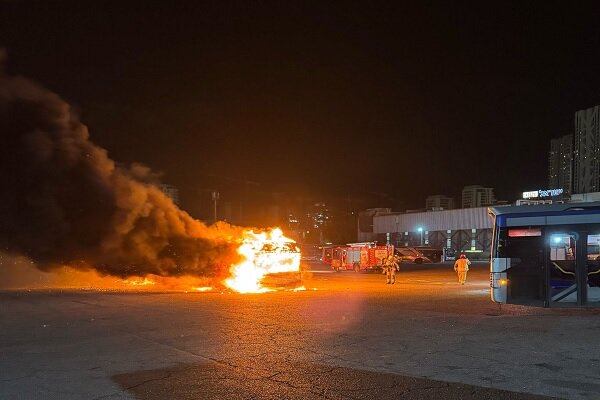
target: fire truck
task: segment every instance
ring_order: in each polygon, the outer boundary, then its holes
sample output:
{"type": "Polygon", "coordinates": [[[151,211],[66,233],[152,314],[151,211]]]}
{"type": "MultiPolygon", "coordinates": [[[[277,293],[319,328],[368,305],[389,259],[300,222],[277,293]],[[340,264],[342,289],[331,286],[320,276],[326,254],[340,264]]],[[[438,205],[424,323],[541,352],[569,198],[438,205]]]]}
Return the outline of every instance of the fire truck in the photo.
{"type": "Polygon", "coordinates": [[[383,245],[378,246],[376,242],[364,242],[360,243],[352,243],[344,245],[323,246],[322,251],[322,256],[321,260],[331,266],[333,270],[337,271],[346,270],[352,270],[357,272],[381,269],[385,259],[390,255],[394,255],[394,247],[383,245]]]}

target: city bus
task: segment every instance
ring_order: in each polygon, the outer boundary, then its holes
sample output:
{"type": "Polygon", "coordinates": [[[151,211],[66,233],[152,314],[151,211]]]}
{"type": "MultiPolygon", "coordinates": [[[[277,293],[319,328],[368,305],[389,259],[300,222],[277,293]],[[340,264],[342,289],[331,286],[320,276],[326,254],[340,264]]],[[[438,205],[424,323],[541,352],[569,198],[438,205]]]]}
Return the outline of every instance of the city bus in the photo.
{"type": "Polygon", "coordinates": [[[600,201],[591,203],[571,203],[544,205],[491,207],[487,211],[493,220],[492,251],[490,265],[490,281],[492,302],[549,307],[574,307],[591,306],[600,307],[600,201]]]}

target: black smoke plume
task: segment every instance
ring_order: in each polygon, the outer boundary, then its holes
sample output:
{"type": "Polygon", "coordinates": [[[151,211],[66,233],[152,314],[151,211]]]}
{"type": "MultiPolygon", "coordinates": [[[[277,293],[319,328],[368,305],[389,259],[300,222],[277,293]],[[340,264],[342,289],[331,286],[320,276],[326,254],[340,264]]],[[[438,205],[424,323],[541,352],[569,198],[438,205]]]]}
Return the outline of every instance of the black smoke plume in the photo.
{"type": "Polygon", "coordinates": [[[57,95],[24,78],[5,75],[0,69],[0,130],[3,150],[0,161],[0,251],[28,256],[39,268],[47,271],[59,266],[67,265],[77,268],[92,268],[101,273],[122,277],[155,274],[161,276],[216,276],[235,259],[234,228],[225,224],[208,227],[175,206],[172,201],[150,182],[153,173],[141,167],[126,169],[117,167],[104,150],[90,141],[87,128],[78,119],[68,104],[57,95]]]}

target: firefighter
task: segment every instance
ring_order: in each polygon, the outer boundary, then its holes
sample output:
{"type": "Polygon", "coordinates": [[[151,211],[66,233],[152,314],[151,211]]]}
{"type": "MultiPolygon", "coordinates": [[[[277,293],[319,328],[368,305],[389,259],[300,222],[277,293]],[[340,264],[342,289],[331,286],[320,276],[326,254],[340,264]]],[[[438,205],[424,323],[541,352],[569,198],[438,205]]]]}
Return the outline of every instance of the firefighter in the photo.
{"type": "Polygon", "coordinates": [[[394,256],[390,255],[384,260],[383,267],[383,273],[386,274],[386,284],[395,284],[395,276],[397,271],[399,271],[399,265],[394,256]]]}
{"type": "Polygon", "coordinates": [[[461,285],[464,285],[466,281],[467,275],[468,269],[469,271],[469,266],[471,263],[468,259],[464,253],[462,253],[459,258],[455,261],[454,268],[458,275],[458,280],[461,285]]]}

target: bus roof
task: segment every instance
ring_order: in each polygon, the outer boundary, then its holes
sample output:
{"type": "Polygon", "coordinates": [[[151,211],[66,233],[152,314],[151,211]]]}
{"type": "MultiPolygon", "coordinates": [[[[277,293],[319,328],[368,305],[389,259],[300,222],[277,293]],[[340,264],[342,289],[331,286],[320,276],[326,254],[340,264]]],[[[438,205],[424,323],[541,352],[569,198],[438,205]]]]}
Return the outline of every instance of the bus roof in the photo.
{"type": "Polygon", "coordinates": [[[587,203],[571,203],[544,205],[532,205],[509,207],[488,207],[488,213],[495,221],[496,226],[502,227],[519,226],[533,226],[554,225],[575,224],[600,223],[600,202],[589,202],[587,203]]]}
{"type": "Polygon", "coordinates": [[[594,202],[568,203],[555,204],[537,205],[507,206],[488,207],[488,214],[491,216],[497,216],[502,215],[507,217],[512,216],[545,215],[552,215],[557,213],[561,213],[565,211],[573,211],[596,210],[600,211],[600,201],[594,202]]]}

